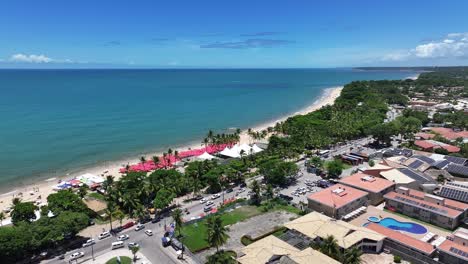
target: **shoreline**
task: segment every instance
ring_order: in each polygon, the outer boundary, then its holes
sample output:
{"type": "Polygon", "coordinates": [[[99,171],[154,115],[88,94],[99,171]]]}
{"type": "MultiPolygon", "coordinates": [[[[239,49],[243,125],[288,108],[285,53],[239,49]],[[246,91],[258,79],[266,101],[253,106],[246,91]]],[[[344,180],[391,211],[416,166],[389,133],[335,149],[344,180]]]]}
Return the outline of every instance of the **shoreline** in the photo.
{"type": "MultiPolygon", "coordinates": [[[[144,156],[148,158],[154,156],[161,156],[164,150],[156,150],[146,153],[142,153],[137,157],[130,158],[125,158],[118,160],[104,162],[95,166],[75,169],[68,173],[61,175],[56,174],[55,176],[49,175],[41,179],[31,179],[31,182],[25,182],[24,185],[11,186],[1,190],[0,199],[0,211],[10,206],[11,200],[22,192],[22,201],[38,201],[45,202],[48,195],[55,192],[53,188],[59,180],[69,179],[87,173],[98,175],[113,175],[117,181],[121,176],[119,169],[126,164],[133,164],[139,162],[139,156],[144,156]]],[[[284,121],[291,116],[302,115],[312,112],[326,105],[333,104],[336,99],[341,93],[343,86],[335,87],[325,88],[318,97],[305,107],[293,113],[285,114],[273,120],[265,121],[250,128],[255,131],[260,131],[274,125],[278,122],[284,121]]],[[[170,147],[174,150],[186,150],[189,148],[196,149],[201,147],[201,142],[193,141],[170,147]]],[[[240,144],[244,143],[249,144],[253,142],[247,132],[247,129],[243,129],[240,135],[240,144]]]]}

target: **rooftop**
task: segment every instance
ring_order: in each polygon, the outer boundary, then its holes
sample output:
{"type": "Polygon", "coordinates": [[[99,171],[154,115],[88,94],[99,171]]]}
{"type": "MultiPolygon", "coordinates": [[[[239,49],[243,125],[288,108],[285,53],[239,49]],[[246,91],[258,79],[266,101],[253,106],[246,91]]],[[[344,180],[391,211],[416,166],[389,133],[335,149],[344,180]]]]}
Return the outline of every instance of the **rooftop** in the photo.
{"type": "Polygon", "coordinates": [[[361,173],[357,173],[347,177],[346,177],[340,180],[340,183],[361,189],[363,189],[370,192],[376,193],[395,185],[393,182],[384,179],[371,176],[361,173]]]}
{"type": "Polygon", "coordinates": [[[311,248],[308,248],[302,251],[274,236],[270,235],[245,247],[241,251],[246,254],[236,259],[240,264],[261,264],[269,262],[274,257],[278,257],[278,259],[282,256],[287,256],[296,263],[300,264],[313,263],[338,264],[339,262],[311,248]]]}
{"type": "Polygon", "coordinates": [[[397,169],[391,169],[393,170],[384,171],[380,172],[380,175],[386,179],[393,182],[397,184],[408,184],[414,182],[415,180],[409,177],[401,172],[397,169]]]}
{"type": "Polygon", "coordinates": [[[430,255],[436,250],[431,244],[424,242],[420,240],[404,234],[385,227],[381,225],[374,223],[369,223],[366,227],[369,229],[387,237],[387,238],[405,245],[423,253],[430,255]]]}
{"type": "Polygon", "coordinates": [[[468,261],[468,246],[465,246],[457,243],[448,239],[438,246],[439,251],[443,251],[458,258],[463,259],[468,261]]]}
{"type": "Polygon", "coordinates": [[[437,127],[433,127],[429,129],[433,130],[432,131],[437,133],[449,140],[454,140],[461,137],[462,138],[468,138],[468,131],[464,131],[456,132],[451,129],[452,128],[437,127]]]}
{"type": "Polygon", "coordinates": [[[468,209],[468,204],[466,204],[433,195],[428,198],[434,198],[434,197],[443,199],[444,205],[440,205],[436,203],[425,200],[426,194],[415,190],[406,188],[408,195],[398,193],[394,191],[388,193],[384,195],[384,198],[389,199],[396,200],[403,203],[419,207],[435,212],[439,214],[446,215],[452,217],[456,217],[461,214],[468,209]]]}
{"type": "Polygon", "coordinates": [[[376,241],[384,240],[384,236],[378,233],[360,226],[356,226],[340,220],[336,220],[326,216],[317,212],[313,212],[285,224],[287,228],[295,230],[313,239],[317,237],[324,238],[331,235],[336,238],[339,246],[343,248],[349,248],[364,239],[368,239],[376,241]]]}
{"type": "Polygon", "coordinates": [[[366,168],[366,170],[388,170],[392,169],[392,167],[379,163],[375,164],[374,166],[366,168]]]}
{"type": "Polygon", "coordinates": [[[308,196],[308,200],[313,200],[331,207],[339,208],[348,204],[351,202],[363,197],[367,196],[368,193],[342,184],[337,184],[312,194],[308,196]]]}

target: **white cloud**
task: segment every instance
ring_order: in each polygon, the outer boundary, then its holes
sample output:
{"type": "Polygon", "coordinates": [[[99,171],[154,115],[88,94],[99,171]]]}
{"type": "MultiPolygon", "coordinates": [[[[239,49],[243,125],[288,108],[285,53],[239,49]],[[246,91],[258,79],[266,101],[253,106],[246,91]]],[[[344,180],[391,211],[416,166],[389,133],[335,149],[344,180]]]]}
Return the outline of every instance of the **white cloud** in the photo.
{"type": "Polygon", "coordinates": [[[32,54],[30,55],[18,53],[19,54],[15,54],[10,57],[10,61],[14,62],[31,63],[47,63],[54,62],[54,60],[44,55],[38,55],[32,54]]]}
{"type": "Polygon", "coordinates": [[[382,61],[399,61],[411,59],[422,59],[445,58],[456,58],[468,56],[468,33],[450,33],[443,40],[435,41],[419,45],[412,49],[405,51],[400,51],[387,54],[382,57],[382,61]]]}

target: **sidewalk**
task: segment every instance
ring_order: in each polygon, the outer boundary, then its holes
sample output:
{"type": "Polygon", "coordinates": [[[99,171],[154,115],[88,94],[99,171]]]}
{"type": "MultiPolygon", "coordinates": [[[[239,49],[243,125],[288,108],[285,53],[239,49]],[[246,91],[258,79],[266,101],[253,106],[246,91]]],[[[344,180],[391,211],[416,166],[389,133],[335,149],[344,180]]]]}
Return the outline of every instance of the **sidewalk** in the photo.
{"type": "MultiPolygon", "coordinates": [[[[92,259],[84,262],[82,263],[91,264],[104,264],[109,260],[112,258],[119,256],[125,256],[129,257],[133,260],[133,256],[129,250],[125,248],[126,249],[119,249],[108,252],[97,257],[96,257],[94,261],[92,259]]],[[[139,264],[151,264],[151,263],[142,253],[138,252],[136,255],[139,259],[135,262],[132,263],[139,264]]]]}

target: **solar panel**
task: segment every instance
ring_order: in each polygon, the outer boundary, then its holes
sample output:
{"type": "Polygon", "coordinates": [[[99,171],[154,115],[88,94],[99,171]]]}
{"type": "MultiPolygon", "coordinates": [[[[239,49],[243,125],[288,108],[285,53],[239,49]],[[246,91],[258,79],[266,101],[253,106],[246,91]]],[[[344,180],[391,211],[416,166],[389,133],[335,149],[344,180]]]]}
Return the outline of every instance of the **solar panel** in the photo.
{"type": "Polygon", "coordinates": [[[413,161],[410,165],[409,163],[408,167],[415,169],[419,168],[423,163],[421,160],[417,160],[413,161]]]}
{"type": "Polygon", "coordinates": [[[450,247],[449,251],[456,254],[466,258],[467,256],[468,258],[468,252],[466,252],[462,250],[452,247],[450,247]]]}
{"type": "Polygon", "coordinates": [[[429,176],[427,176],[423,174],[419,173],[407,168],[400,168],[399,171],[409,177],[417,181],[424,182],[422,183],[431,182],[434,180],[429,176]]]}
{"type": "Polygon", "coordinates": [[[455,163],[460,165],[464,165],[466,163],[467,159],[458,157],[450,156],[446,155],[448,156],[443,157],[447,160],[453,163],[455,163]]]}
{"type": "Polygon", "coordinates": [[[457,200],[463,202],[468,203],[468,190],[465,190],[453,189],[447,186],[443,186],[440,191],[439,194],[441,196],[450,199],[457,200]]]}
{"type": "Polygon", "coordinates": [[[429,164],[431,164],[435,162],[435,160],[426,156],[420,155],[416,155],[412,156],[412,158],[416,158],[429,164]]]}
{"type": "Polygon", "coordinates": [[[461,188],[466,189],[468,190],[468,184],[462,184],[455,182],[447,182],[446,185],[454,186],[457,187],[461,188]]]}
{"type": "Polygon", "coordinates": [[[434,206],[418,202],[411,199],[406,198],[401,196],[395,196],[396,199],[404,202],[408,204],[414,205],[420,207],[439,213],[445,214],[445,216],[448,212],[448,211],[434,206]]]}
{"type": "Polygon", "coordinates": [[[442,169],[450,163],[448,160],[442,160],[434,162],[431,166],[432,166],[438,169],[442,169]]]}
{"type": "Polygon", "coordinates": [[[462,166],[463,165],[453,164],[449,164],[446,169],[449,173],[458,175],[463,176],[468,176],[468,167],[462,166]]]}

